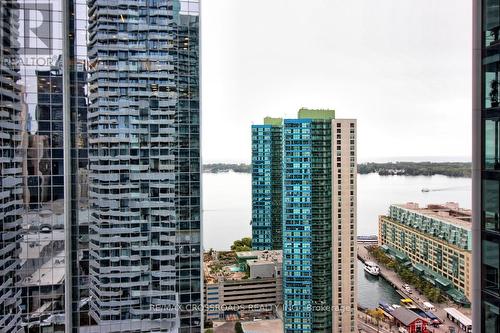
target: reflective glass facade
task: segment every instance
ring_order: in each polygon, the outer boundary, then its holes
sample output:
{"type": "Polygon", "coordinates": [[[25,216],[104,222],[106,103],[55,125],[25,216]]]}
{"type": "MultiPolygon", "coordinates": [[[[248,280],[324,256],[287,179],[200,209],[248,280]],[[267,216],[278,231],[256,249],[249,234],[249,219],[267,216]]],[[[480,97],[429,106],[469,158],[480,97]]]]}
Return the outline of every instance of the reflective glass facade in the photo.
{"type": "Polygon", "coordinates": [[[201,332],[201,312],[196,306],[201,304],[200,150],[199,55],[199,1],[155,0],[120,1],[52,0],[5,0],[0,3],[1,64],[0,71],[1,208],[0,213],[0,331],[5,332],[119,332],[130,331],[201,332]]]}
{"type": "Polygon", "coordinates": [[[11,248],[9,260],[3,256],[2,286],[10,285],[10,291],[2,298],[6,305],[0,319],[1,332],[10,331],[40,332],[44,330],[64,332],[64,290],[66,254],[65,233],[65,213],[63,131],[63,88],[62,79],[63,69],[62,48],[63,42],[62,23],[63,2],[59,1],[2,1],[0,8],[2,15],[2,68],[0,79],[2,91],[3,140],[8,140],[1,146],[12,148],[2,152],[2,194],[10,193],[9,205],[3,204],[1,238],[6,250],[11,248]],[[15,326],[8,318],[20,314],[15,326]]]}
{"type": "Polygon", "coordinates": [[[282,182],[281,178],[282,164],[282,118],[267,118],[264,121],[264,125],[252,125],[252,248],[255,250],[270,250],[282,248],[282,182]]]}
{"type": "Polygon", "coordinates": [[[500,107],[498,94],[500,75],[500,0],[483,0],[476,16],[476,22],[480,27],[480,36],[474,36],[480,39],[480,74],[476,75],[480,89],[476,103],[481,115],[480,126],[476,129],[481,138],[481,160],[476,164],[480,169],[479,193],[475,194],[481,198],[480,208],[481,230],[480,246],[473,249],[479,253],[480,257],[481,277],[481,299],[480,303],[481,311],[481,331],[491,333],[500,331],[500,193],[500,132],[499,128],[500,120],[500,107]]]}
{"type": "MultiPolygon", "coordinates": [[[[285,119],[284,124],[283,185],[283,274],[284,310],[284,322],[285,332],[313,332],[313,260],[312,256],[313,246],[312,193],[312,119],[285,119]]],[[[325,278],[331,280],[331,270],[324,270],[325,278]]],[[[327,251],[324,256],[331,260],[331,252],[327,251]]],[[[322,299],[331,304],[327,295],[322,299]]],[[[328,232],[325,236],[329,236],[328,232]]]]}
{"type": "Polygon", "coordinates": [[[356,224],[356,156],[355,152],[356,120],[334,119],[334,110],[318,110],[300,109],[298,119],[278,119],[266,118],[263,125],[252,125],[252,142],[253,246],[271,246],[275,232],[272,213],[276,210],[281,212],[281,229],[283,256],[283,280],[284,324],[285,332],[356,332],[355,314],[356,310],[355,262],[356,258],[355,244],[356,224]]]}
{"type": "Polygon", "coordinates": [[[181,327],[188,331],[201,327],[201,312],[187,310],[201,302],[200,187],[198,43],[199,32],[198,3],[187,3],[176,1],[126,1],[122,3],[106,0],[89,1],[89,59],[90,63],[88,129],[89,155],[89,245],[90,315],[100,325],[132,329],[173,331],[181,327]]]}
{"type": "Polygon", "coordinates": [[[22,147],[21,143],[23,138],[21,128],[22,116],[26,113],[22,103],[21,87],[18,83],[21,76],[19,62],[19,18],[18,3],[9,2],[0,6],[0,37],[2,41],[0,48],[0,139],[1,145],[0,152],[0,168],[2,177],[0,185],[0,217],[1,221],[0,238],[0,332],[21,332],[21,314],[22,290],[18,273],[22,265],[20,257],[23,238],[22,234],[23,218],[23,180],[22,159],[20,151],[22,147]]]}

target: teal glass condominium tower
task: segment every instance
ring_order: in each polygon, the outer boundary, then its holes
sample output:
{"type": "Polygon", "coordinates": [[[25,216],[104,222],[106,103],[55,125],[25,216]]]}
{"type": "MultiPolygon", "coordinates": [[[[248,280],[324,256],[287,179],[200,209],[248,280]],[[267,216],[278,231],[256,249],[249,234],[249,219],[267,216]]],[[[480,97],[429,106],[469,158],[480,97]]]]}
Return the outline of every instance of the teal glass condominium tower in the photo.
{"type": "Polygon", "coordinates": [[[282,119],[266,117],[263,125],[253,125],[252,130],[252,238],[252,248],[255,250],[265,250],[282,249],[281,227],[282,215],[281,205],[282,201],[281,165],[282,161],[282,119]]]}
{"type": "MultiPolygon", "coordinates": [[[[284,332],[356,332],[355,312],[356,306],[355,262],[356,258],[355,242],[356,228],[356,120],[336,119],[334,110],[317,110],[301,109],[297,119],[284,119],[281,123],[281,169],[279,180],[272,177],[272,160],[263,159],[253,166],[253,185],[260,175],[266,177],[267,188],[261,193],[253,191],[254,205],[254,216],[260,216],[259,221],[267,221],[266,227],[270,236],[277,232],[270,223],[275,205],[271,204],[267,210],[256,211],[255,201],[264,193],[272,194],[272,186],[279,182],[281,189],[281,201],[277,205],[281,213],[281,229],[283,256],[284,332]]],[[[260,147],[269,156],[273,156],[270,142],[269,124],[253,126],[254,162],[256,158],[255,148],[260,147]]],[[[252,223],[254,237],[258,233],[260,225],[252,223]]]]}

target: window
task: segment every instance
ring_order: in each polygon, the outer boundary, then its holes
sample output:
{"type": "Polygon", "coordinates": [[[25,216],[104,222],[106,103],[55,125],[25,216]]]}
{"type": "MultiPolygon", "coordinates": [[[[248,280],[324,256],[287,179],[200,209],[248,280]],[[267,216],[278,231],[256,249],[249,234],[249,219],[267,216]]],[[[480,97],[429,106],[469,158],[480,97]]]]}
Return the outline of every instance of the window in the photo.
{"type": "Polygon", "coordinates": [[[500,182],[496,180],[483,180],[483,210],[482,215],[483,221],[482,221],[484,229],[493,231],[500,232],[500,182]]]}
{"type": "Polygon", "coordinates": [[[500,170],[500,127],[499,125],[500,121],[499,117],[494,119],[486,119],[484,123],[484,165],[486,169],[500,170]]]}
{"type": "Polygon", "coordinates": [[[483,278],[483,288],[488,291],[498,296],[500,295],[500,279],[499,281],[500,273],[500,244],[494,241],[487,240],[483,240],[482,247],[482,264],[484,273],[483,278]]]}
{"type": "Polygon", "coordinates": [[[482,306],[483,310],[484,332],[487,333],[495,333],[500,331],[500,314],[499,307],[494,305],[491,303],[484,301],[482,306]]]}

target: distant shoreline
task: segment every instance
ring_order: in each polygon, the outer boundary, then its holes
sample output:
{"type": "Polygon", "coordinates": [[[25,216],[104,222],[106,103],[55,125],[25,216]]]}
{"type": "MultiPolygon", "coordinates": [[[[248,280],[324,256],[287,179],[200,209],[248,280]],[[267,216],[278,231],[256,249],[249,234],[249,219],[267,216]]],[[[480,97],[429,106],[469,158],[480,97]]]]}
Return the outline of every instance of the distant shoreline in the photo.
{"type": "MultiPolygon", "coordinates": [[[[376,173],[382,176],[425,176],[442,175],[450,177],[456,177],[471,178],[471,162],[395,162],[379,163],[367,162],[358,164],[358,174],[365,174],[376,173]]],[[[243,163],[238,164],[224,163],[203,164],[203,172],[208,173],[222,173],[232,171],[238,173],[251,173],[251,165],[243,163]]]]}

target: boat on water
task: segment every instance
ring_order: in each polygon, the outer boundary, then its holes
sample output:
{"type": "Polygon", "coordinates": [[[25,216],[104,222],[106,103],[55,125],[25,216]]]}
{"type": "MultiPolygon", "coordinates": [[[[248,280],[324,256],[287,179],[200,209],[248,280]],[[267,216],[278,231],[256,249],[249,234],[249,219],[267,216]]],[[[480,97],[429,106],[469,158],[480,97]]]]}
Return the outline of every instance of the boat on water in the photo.
{"type": "Polygon", "coordinates": [[[380,308],[389,314],[396,309],[393,308],[395,307],[393,307],[389,304],[385,302],[381,301],[380,303],[379,301],[379,308],[380,308]]]}
{"type": "Polygon", "coordinates": [[[428,188],[422,188],[421,191],[424,192],[430,192],[430,189],[428,188]]]}
{"type": "Polygon", "coordinates": [[[371,275],[376,276],[377,276],[380,274],[380,270],[379,266],[375,263],[371,261],[366,261],[364,264],[364,270],[371,275]]]}

